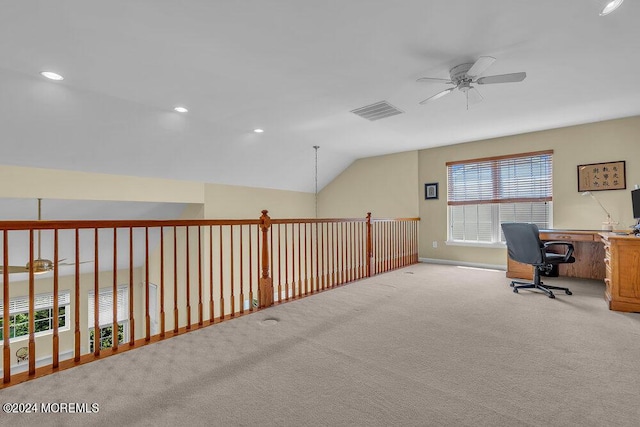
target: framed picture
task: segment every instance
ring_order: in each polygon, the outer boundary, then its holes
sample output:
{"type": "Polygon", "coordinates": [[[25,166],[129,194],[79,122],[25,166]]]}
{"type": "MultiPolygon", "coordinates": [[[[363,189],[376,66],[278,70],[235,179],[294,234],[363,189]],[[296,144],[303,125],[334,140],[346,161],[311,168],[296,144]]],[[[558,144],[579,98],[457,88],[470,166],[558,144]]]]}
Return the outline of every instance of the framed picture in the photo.
{"type": "Polygon", "coordinates": [[[425,198],[426,200],[431,199],[438,199],[438,183],[428,183],[426,184],[425,185],[425,198]]]}
{"type": "Polygon", "coordinates": [[[578,180],[578,192],[626,189],[625,161],[617,161],[615,162],[587,164],[577,166],[578,180]]]}

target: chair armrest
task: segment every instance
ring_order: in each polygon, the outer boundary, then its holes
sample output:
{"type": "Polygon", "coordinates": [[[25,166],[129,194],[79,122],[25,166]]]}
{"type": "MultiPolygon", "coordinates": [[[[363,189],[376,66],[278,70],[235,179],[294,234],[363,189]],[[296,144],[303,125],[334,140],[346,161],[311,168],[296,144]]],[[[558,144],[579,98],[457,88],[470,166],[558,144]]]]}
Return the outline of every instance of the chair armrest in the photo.
{"type": "Polygon", "coordinates": [[[566,247],[564,255],[564,260],[562,261],[568,261],[571,257],[574,251],[574,247],[572,243],[565,242],[561,241],[549,241],[543,243],[543,247],[546,249],[552,246],[564,246],[566,247]]]}

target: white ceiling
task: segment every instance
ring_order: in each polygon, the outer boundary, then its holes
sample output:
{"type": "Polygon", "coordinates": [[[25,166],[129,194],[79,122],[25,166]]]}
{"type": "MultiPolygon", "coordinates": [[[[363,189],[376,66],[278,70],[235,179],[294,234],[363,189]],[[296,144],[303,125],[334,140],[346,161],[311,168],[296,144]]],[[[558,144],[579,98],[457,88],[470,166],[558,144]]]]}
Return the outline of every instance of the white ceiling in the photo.
{"type": "Polygon", "coordinates": [[[323,187],[355,160],[359,158],[640,114],[640,85],[635,84],[640,63],[640,2],[628,1],[608,17],[599,17],[600,0],[540,0],[536,1],[470,0],[320,0],[169,1],[165,0],[108,1],[2,1],[0,11],[0,94],[1,164],[168,178],[314,192],[314,145],[319,145],[319,187],[323,187]],[[458,92],[422,107],[418,103],[448,86],[437,83],[415,83],[420,76],[448,77],[450,67],[488,54],[498,59],[485,75],[527,71],[524,82],[478,87],[485,100],[467,111],[463,94],[458,92]],[[384,99],[406,113],[370,123],[349,111],[384,99]],[[41,70],[54,70],[66,78],[60,83],[39,76],[41,70]],[[178,104],[190,109],[186,115],[171,111],[178,104]],[[266,130],[262,135],[251,132],[257,126],[266,130]]]}

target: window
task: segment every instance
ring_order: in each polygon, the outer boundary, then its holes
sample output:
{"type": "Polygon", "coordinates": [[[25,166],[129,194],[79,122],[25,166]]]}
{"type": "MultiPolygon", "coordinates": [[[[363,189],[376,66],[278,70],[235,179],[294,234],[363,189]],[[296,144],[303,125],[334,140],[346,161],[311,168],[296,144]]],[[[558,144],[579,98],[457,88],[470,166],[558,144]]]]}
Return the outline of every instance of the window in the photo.
{"type": "MultiPolygon", "coordinates": [[[[56,317],[53,308],[53,293],[41,294],[36,295],[34,299],[34,333],[38,335],[49,333],[53,330],[55,319],[57,318],[59,328],[63,328],[68,329],[67,315],[69,310],[70,300],[70,291],[59,292],[58,301],[58,312],[56,317]]],[[[9,326],[9,336],[11,340],[25,338],[29,335],[29,300],[28,296],[23,296],[10,299],[9,304],[10,315],[8,320],[9,326]]],[[[4,320],[3,316],[4,310],[3,301],[0,301],[0,341],[4,340],[4,320]]]]}
{"type": "MultiPolygon", "coordinates": [[[[100,327],[100,349],[112,348],[113,344],[113,324],[108,326],[100,327]]],[[[118,323],[118,343],[120,344],[125,342],[125,335],[126,327],[128,324],[128,320],[122,323],[118,323]]],[[[90,328],[89,333],[89,352],[94,352],[94,345],[95,337],[94,328],[90,328]]]]}
{"type": "MultiPolygon", "coordinates": [[[[114,295],[112,289],[107,289],[99,292],[98,297],[99,320],[100,336],[100,349],[110,348],[113,344],[113,325],[114,295]]],[[[128,339],[129,296],[128,288],[125,284],[117,288],[116,297],[116,304],[118,328],[118,343],[125,343],[128,339]]],[[[94,292],[90,292],[88,296],[88,316],[89,338],[89,351],[93,352],[94,348],[95,334],[95,301],[94,292]]]]}
{"type": "Polygon", "coordinates": [[[552,151],[539,152],[447,163],[448,183],[447,187],[449,231],[448,240],[453,242],[480,243],[490,244],[504,241],[500,225],[504,222],[529,222],[537,224],[541,228],[551,227],[552,177],[552,151]]]}

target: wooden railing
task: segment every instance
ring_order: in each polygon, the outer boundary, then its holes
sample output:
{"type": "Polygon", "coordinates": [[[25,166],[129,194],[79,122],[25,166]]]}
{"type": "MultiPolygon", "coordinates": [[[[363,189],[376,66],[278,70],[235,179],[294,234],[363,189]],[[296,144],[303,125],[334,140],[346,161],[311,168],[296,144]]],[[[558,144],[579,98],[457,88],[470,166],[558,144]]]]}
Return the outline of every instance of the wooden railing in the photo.
{"type": "Polygon", "coordinates": [[[0,334],[3,341],[1,388],[196,329],[256,310],[316,293],[350,282],[418,262],[418,218],[378,219],[372,217],[347,219],[271,219],[264,210],[257,220],[70,221],[0,221],[2,271],[0,275],[3,284],[0,334]],[[46,258],[63,261],[48,264],[46,258]]]}

